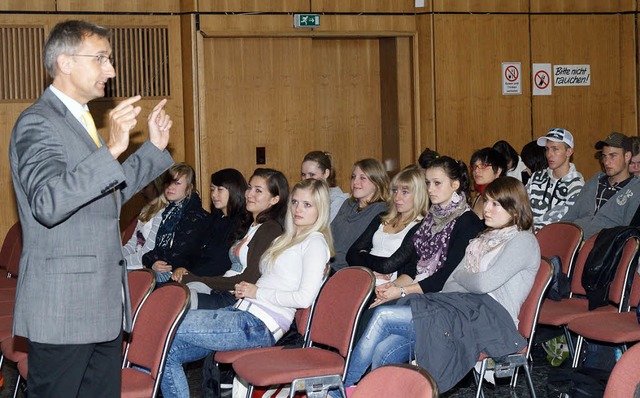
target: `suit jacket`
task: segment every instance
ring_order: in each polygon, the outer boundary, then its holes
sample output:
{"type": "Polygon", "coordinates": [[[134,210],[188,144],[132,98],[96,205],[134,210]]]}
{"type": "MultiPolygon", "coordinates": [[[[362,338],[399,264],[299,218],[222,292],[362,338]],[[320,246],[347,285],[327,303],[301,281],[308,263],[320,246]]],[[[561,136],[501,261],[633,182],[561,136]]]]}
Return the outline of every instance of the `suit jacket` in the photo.
{"type": "Polygon", "coordinates": [[[121,165],[104,146],[97,148],[85,129],[51,90],[47,89],[38,101],[20,115],[12,132],[9,151],[12,177],[24,239],[15,303],[13,332],[35,342],[53,344],[82,344],[114,340],[122,330],[124,309],[125,330],[130,329],[131,317],[125,263],[122,256],[119,226],[119,215],[122,204],[173,163],[171,156],[147,141],[121,165]]]}

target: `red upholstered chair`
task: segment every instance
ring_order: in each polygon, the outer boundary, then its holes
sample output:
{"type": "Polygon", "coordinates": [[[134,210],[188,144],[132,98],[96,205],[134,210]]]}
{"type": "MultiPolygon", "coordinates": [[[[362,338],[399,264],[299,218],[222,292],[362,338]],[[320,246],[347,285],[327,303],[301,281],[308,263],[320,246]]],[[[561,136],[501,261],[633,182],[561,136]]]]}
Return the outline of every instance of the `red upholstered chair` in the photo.
{"type": "Polygon", "coordinates": [[[419,398],[436,398],[439,396],[436,382],[427,371],[420,367],[414,365],[404,364],[394,364],[379,367],[368,374],[361,380],[351,394],[351,398],[379,398],[396,397],[419,398]]]}
{"type": "Polygon", "coordinates": [[[260,353],[244,355],[233,362],[233,367],[239,377],[249,383],[247,398],[252,396],[254,386],[268,386],[291,383],[295,379],[301,379],[316,376],[328,376],[333,375],[327,384],[306,384],[306,393],[310,398],[314,392],[311,388],[321,391],[326,395],[327,390],[337,386],[343,389],[342,383],[350,358],[357,322],[374,289],[375,279],[371,271],[363,267],[347,267],[336,272],[326,283],[319,294],[312,318],[309,336],[309,346],[304,348],[275,350],[266,355],[260,353]]]}
{"type": "Polygon", "coordinates": [[[17,278],[19,270],[19,262],[22,250],[22,235],[20,223],[18,222],[11,227],[6,236],[1,249],[0,250],[0,272],[2,272],[6,278],[0,278],[0,289],[10,289],[14,292],[17,285],[17,278]]]}
{"type": "Polygon", "coordinates": [[[570,333],[567,327],[568,323],[581,316],[592,313],[614,313],[622,310],[627,282],[632,261],[638,249],[638,239],[630,238],[625,244],[621,258],[619,262],[614,280],[609,288],[609,300],[615,304],[601,307],[589,312],[588,301],[585,296],[586,292],[582,285],[582,275],[587,258],[594,245],[597,235],[595,235],[587,240],[579,252],[571,282],[571,297],[558,301],[545,300],[538,321],[542,324],[563,327],[571,356],[575,358],[573,346],[570,333]]]}
{"type": "MultiPolygon", "coordinates": [[[[138,311],[141,306],[154,289],[156,282],[156,278],[155,274],[152,270],[145,268],[132,271],[128,273],[128,281],[131,306],[131,312],[134,322],[138,311]]],[[[129,342],[130,334],[126,333],[123,336],[123,356],[129,342]]]]}
{"type": "Polygon", "coordinates": [[[562,266],[562,270],[567,276],[571,277],[571,273],[573,269],[578,251],[585,235],[582,230],[577,224],[566,222],[556,222],[545,226],[537,232],[536,237],[540,246],[541,256],[550,259],[555,256],[559,256],[562,266]]]}
{"type": "Polygon", "coordinates": [[[20,245],[20,253],[22,240],[21,231],[21,226],[19,222],[16,222],[8,231],[4,238],[3,243],[0,249],[0,276],[11,277],[13,272],[17,269],[12,261],[13,252],[16,245],[20,245]]]}
{"type": "Polygon", "coordinates": [[[531,357],[532,342],[534,338],[540,312],[545,295],[550,285],[553,275],[553,268],[547,260],[542,258],[534,283],[530,292],[520,309],[518,317],[519,321],[518,326],[518,330],[522,336],[526,338],[528,342],[527,346],[519,352],[508,355],[505,359],[490,361],[486,355],[482,355],[480,359],[481,363],[480,372],[473,371],[478,385],[477,387],[476,398],[482,395],[482,385],[484,378],[484,373],[491,368],[496,371],[496,376],[499,376],[500,371],[513,374],[511,382],[511,388],[515,387],[517,380],[517,371],[520,366],[524,368],[531,395],[535,398],[535,391],[531,377],[528,361],[531,357]],[[494,366],[490,366],[490,362],[494,362],[494,366]]]}
{"type": "Polygon", "coordinates": [[[629,300],[630,305],[625,308],[626,312],[616,313],[600,313],[588,314],[571,321],[568,325],[568,329],[578,335],[576,350],[577,354],[574,359],[573,363],[573,367],[577,367],[579,363],[581,349],[584,339],[594,340],[614,344],[621,344],[626,351],[626,343],[640,341],[640,325],[637,320],[635,309],[640,300],[640,275],[634,271],[634,277],[629,300]]]}
{"type": "Polygon", "coordinates": [[[124,365],[122,371],[122,397],[155,397],[159,388],[162,373],[167,354],[177,327],[186,312],[190,302],[190,290],[183,285],[175,283],[167,283],[152,292],[139,309],[131,335],[130,342],[125,352],[124,365]],[[136,368],[148,369],[149,373],[142,371],[136,368]]]}
{"type": "Polygon", "coordinates": [[[603,398],[618,398],[635,397],[634,393],[637,387],[640,383],[640,358],[640,344],[636,344],[622,355],[614,367],[607,383],[603,398]]]}
{"type": "Polygon", "coordinates": [[[136,215],[129,223],[126,228],[122,232],[122,244],[125,245],[130,239],[135,231],[135,229],[137,225],[138,219],[136,215]]]}

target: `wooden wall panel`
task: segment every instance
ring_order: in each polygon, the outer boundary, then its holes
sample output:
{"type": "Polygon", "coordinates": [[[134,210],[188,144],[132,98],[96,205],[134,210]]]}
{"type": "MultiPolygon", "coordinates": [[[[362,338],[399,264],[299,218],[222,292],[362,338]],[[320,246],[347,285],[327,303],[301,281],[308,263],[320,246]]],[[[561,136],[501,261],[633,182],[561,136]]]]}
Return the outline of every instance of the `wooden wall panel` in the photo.
{"type": "MultiPolygon", "coordinates": [[[[353,39],[327,40],[313,39],[313,68],[315,111],[315,134],[311,136],[306,150],[323,150],[331,152],[336,161],[337,177],[338,183],[345,192],[349,191],[352,164],[357,160],[370,157],[382,160],[382,148],[380,46],[377,39],[353,39]]],[[[304,154],[298,156],[299,163],[304,154]]]]}
{"type": "Polygon", "coordinates": [[[589,64],[591,71],[591,87],[553,87],[553,96],[537,96],[533,98],[533,131],[539,136],[552,127],[564,127],[569,129],[576,139],[574,162],[587,179],[600,168],[594,157],[594,144],[614,130],[630,135],[637,135],[637,106],[634,19],[634,15],[539,15],[531,17],[532,62],[559,64],[589,64]],[[556,26],[563,26],[563,37],[559,41],[556,26]]]}
{"type": "Polygon", "coordinates": [[[294,182],[299,179],[301,157],[310,137],[314,135],[313,119],[311,73],[311,40],[299,38],[219,38],[204,40],[203,49],[206,71],[201,77],[205,88],[200,97],[204,104],[204,111],[201,116],[201,166],[203,177],[219,169],[229,167],[237,168],[248,178],[256,167],[269,167],[281,170],[294,182]],[[266,165],[256,165],[256,147],[266,147],[266,165]]]}
{"type": "Polygon", "coordinates": [[[500,12],[523,13],[529,12],[529,0],[433,0],[433,8],[434,12],[483,12],[481,13],[491,12],[502,13],[500,12]]]}
{"type": "MultiPolygon", "coordinates": [[[[380,13],[384,12],[391,13],[401,13],[414,12],[415,8],[415,0],[342,0],[338,1],[334,0],[311,0],[312,12],[361,12],[380,13]]],[[[428,8],[420,8],[417,10],[429,11],[430,0],[425,0],[425,4],[428,8]]]]}
{"type": "Polygon", "coordinates": [[[418,114],[418,126],[416,142],[416,156],[426,147],[432,148],[436,148],[434,94],[433,52],[432,31],[433,16],[429,14],[416,15],[417,35],[414,44],[416,48],[417,57],[416,68],[417,79],[414,83],[418,94],[418,103],[416,107],[418,114]]]}
{"type": "Polygon", "coordinates": [[[62,12],[103,12],[107,13],[120,12],[143,12],[164,13],[181,12],[180,3],[175,0],[138,0],[134,1],[128,0],[57,0],[57,11],[62,12]]]}
{"type": "Polygon", "coordinates": [[[385,37],[402,36],[412,36],[416,30],[415,16],[399,15],[384,16],[380,15],[321,15],[321,26],[316,29],[293,29],[293,15],[200,15],[200,30],[205,37],[210,36],[220,37],[225,36],[233,37],[262,36],[278,36],[325,37],[330,36],[337,37],[356,36],[360,37],[367,36],[385,37]]]}
{"type": "MultiPolygon", "coordinates": [[[[32,12],[40,12],[38,11],[47,12],[56,11],[56,0],[33,0],[29,1],[21,0],[4,0],[0,2],[0,11],[10,11],[23,12],[27,11],[32,12]]],[[[0,16],[0,20],[4,18],[4,16],[0,16]]]]}
{"type": "Polygon", "coordinates": [[[565,0],[561,1],[555,0],[530,0],[531,13],[582,13],[605,12],[623,12],[636,10],[636,0],[609,0],[605,1],[599,0],[565,0]]]}
{"type": "Polygon", "coordinates": [[[439,152],[468,162],[473,151],[482,147],[490,146],[498,140],[507,138],[515,148],[520,148],[531,140],[530,121],[530,77],[528,38],[528,19],[526,15],[434,15],[436,130],[437,148],[439,152]],[[522,95],[502,95],[502,62],[522,62],[522,95]]]}
{"type": "Polygon", "coordinates": [[[310,0],[280,0],[276,1],[254,0],[197,0],[197,11],[202,12],[300,12],[302,13],[310,11],[310,0]]]}

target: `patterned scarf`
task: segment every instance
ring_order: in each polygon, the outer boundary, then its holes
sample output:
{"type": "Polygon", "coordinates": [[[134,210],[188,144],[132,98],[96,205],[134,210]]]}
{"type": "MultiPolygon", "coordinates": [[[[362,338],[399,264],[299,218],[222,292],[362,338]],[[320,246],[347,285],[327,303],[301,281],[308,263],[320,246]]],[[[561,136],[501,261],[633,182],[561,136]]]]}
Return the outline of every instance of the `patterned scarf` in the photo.
{"type": "Polygon", "coordinates": [[[476,273],[480,271],[480,265],[482,257],[489,252],[497,247],[513,238],[518,232],[518,227],[515,225],[504,228],[491,230],[481,234],[478,238],[472,239],[466,249],[465,256],[466,260],[465,265],[465,269],[470,272],[476,273]]]}
{"type": "Polygon", "coordinates": [[[451,202],[444,207],[436,204],[431,207],[421,226],[416,232],[413,237],[414,246],[419,257],[417,265],[417,274],[415,280],[420,281],[430,276],[439,270],[443,265],[447,258],[448,249],[453,228],[458,217],[470,209],[466,201],[464,193],[460,195],[455,193],[453,194],[451,202]]]}
{"type": "Polygon", "coordinates": [[[187,201],[186,198],[178,202],[170,202],[167,206],[162,216],[162,220],[157,232],[156,241],[156,247],[164,249],[169,249],[171,248],[176,227],[182,216],[183,210],[187,201]]]}

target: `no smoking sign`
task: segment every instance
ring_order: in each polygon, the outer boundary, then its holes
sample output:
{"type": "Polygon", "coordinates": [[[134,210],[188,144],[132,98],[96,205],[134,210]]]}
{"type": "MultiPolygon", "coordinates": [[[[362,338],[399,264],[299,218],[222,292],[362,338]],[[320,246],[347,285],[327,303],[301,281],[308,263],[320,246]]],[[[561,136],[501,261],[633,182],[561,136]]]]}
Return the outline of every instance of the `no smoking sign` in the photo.
{"type": "Polygon", "coordinates": [[[552,89],[551,80],[551,64],[534,63],[532,66],[533,92],[533,95],[551,95],[551,87],[552,89]]]}

